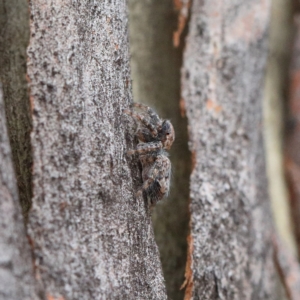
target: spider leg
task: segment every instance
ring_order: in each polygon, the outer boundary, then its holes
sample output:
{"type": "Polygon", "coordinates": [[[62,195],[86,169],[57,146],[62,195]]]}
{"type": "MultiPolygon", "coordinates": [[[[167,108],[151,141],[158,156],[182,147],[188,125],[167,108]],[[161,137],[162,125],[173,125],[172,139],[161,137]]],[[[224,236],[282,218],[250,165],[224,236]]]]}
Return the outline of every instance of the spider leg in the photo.
{"type": "Polygon", "coordinates": [[[126,108],[123,112],[135,119],[139,121],[144,124],[144,126],[148,128],[153,136],[157,136],[157,130],[154,124],[151,123],[151,118],[149,121],[144,115],[140,114],[139,114],[127,109],[126,108]]]}
{"type": "Polygon", "coordinates": [[[133,103],[133,106],[138,108],[144,111],[146,111],[146,112],[154,122],[155,123],[160,123],[160,119],[157,113],[150,107],[146,105],[139,103],[135,103],[137,102],[133,103]]]}
{"type": "Polygon", "coordinates": [[[143,184],[141,188],[140,188],[136,194],[137,196],[141,196],[143,193],[145,191],[150,187],[153,182],[153,180],[154,179],[150,178],[146,180],[143,184]]]}
{"type": "Polygon", "coordinates": [[[158,171],[155,164],[154,163],[148,171],[147,174],[147,178],[143,183],[142,187],[138,190],[137,195],[142,195],[142,193],[148,189],[155,180],[155,179],[157,175],[158,171]]]}
{"type": "Polygon", "coordinates": [[[136,133],[136,136],[140,142],[148,142],[153,141],[153,138],[155,138],[149,129],[144,127],[140,127],[140,129],[139,127],[136,133]]]}
{"type": "Polygon", "coordinates": [[[163,155],[158,155],[156,160],[151,167],[147,171],[144,178],[144,182],[137,194],[140,195],[144,193],[147,195],[147,198],[151,205],[155,204],[157,201],[161,200],[164,196],[168,195],[170,186],[170,181],[171,165],[170,161],[167,157],[163,155]]]}
{"type": "Polygon", "coordinates": [[[156,179],[159,183],[160,187],[160,191],[163,195],[167,195],[169,191],[169,186],[171,174],[171,163],[168,157],[164,155],[158,155],[154,164],[154,168],[158,171],[153,173],[156,177],[156,179]]]}
{"type": "Polygon", "coordinates": [[[126,153],[129,155],[138,154],[145,154],[151,152],[156,151],[163,148],[162,142],[152,142],[148,143],[141,143],[137,145],[137,149],[135,150],[130,150],[126,153]]]}

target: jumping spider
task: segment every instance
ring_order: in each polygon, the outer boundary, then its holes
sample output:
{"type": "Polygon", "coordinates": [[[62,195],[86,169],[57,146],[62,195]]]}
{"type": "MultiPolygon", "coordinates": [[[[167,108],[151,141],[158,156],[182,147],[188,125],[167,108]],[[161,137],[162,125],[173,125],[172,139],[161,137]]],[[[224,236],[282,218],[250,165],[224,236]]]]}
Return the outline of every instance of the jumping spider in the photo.
{"type": "Polygon", "coordinates": [[[136,133],[139,143],[136,150],[131,150],[126,153],[129,155],[138,154],[142,167],[142,174],[143,184],[136,195],[144,195],[148,201],[150,205],[154,205],[164,197],[168,195],[170,186],[171,167],[171,163],[168,157],[166,150],[169,150],[175,138],[174,128],[169,120],[163,120],[155,113],[153,109],[145,105],[137,103],[133,103],[134,108],[140,109],[142,113],[138,113],[131,110],[123,110],[127,114],[140,123],[136,133]]]}

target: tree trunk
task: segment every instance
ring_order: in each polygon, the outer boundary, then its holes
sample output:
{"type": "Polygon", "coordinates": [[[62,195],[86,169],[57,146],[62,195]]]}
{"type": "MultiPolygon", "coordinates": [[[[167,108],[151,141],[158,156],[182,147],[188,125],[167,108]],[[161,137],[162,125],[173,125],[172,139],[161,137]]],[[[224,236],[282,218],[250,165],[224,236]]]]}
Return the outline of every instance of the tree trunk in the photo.
{"type": "Polygon", "coordinates": [[[133,132],[122,111],[132,102],[127,29],[126,0],[106,1],[55,1],[31,0],[30,4],[31,22],[31,37],[28,52],[28,74],[30,82],[30,95],[33,120],[32,145],[33,149],[33,199],[28,225],[28,231],[32,241],[36,276],[42,284],[49,299],[53,297],[61,299],[166,299],[165,290],[158,250],[154,241],[149,209],[141,198],[137,199],[135,194],[141,183],[141,179],[137,161],[126,156],[126,151],[133,147],[133,132]]]}
{"type": "Polygon", "coordinates": [[[10,299],[19,300],[23,299],[30,300],[37,299],[35,285],[33,275],[32,260],[29,246],[25,234],[25,230],[19,202],[15,176],[12,163],[12,155],[9,142],[6,125],[6,119],[4,111],[4,104],[2,90],[2,86],[0,83],[0,300],[6,300],[10,299]]]}
{"type": "Polygon", "coordinates": [[[191,217],[190,263],[187,267],[188,284],[185,298],[202,299],[277,299],[277,292],[274,278],[276,273],[273,260],[273,250],[271,245],[272,227],[270,208],[268,197],[262,136],[262,91],[267,52],[267,32],[269,21],[269,1],[206,1],[195,0],[192,5],[189,35],[187,40],[182,73],[183,92],[189,124],[190,146],[194,159],[194,165],[191,177],[190,205],[191,217]]]}

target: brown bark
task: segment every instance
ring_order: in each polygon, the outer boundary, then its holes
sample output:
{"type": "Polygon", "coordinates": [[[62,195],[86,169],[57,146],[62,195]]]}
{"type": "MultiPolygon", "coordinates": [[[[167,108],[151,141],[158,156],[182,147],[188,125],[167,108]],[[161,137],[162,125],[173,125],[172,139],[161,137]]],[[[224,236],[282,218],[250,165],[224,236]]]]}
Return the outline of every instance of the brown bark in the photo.
{"type": "Polygon", "coordinates": [[[33,243],[33,247],[36,276],[43,285],[49,299],[156,299],[166,299],[165,290],[157,246],[154,241],[150,213],[142,199],[136,199],[135,194],[141,182],[137,161],[126,157],[126,151],[133,146],[132,131],[126,117],[121,113],[132,101],[127,32],[126,0],[106,1],[58,1],[30,0],[31,22],[31,37],[28,52],[28,71],[33,119],[32,143],[33,151],[33,202],[28,224],[28,231],[33,243]]]}
{"type": "Polygon", "coordinates": [[[156,206],[153,212],[153,218],[155,234],[155,238],[158,244],[169,298],[174,300],[183,299],[184,291],[179,290],[184,280],[184,273],[186,258],[186,240],[188,229],[189,213],[188,213],[190,161],[190,155],[187,145],[187,121],[181,115],[179,104],[180,100],[180,70],[182,62],[182,47],[174,48],[173,43],[173,32],[177,29],[178,15],[174,8],[173,0],[154,0],[150,1],[140,0],[129,0],[130,24],[130,43],[134,101],[140,101],[149,105],[157,111],[161,117],[170,119],[175,129],[176,137],[175,141],[170,152],[170,157],[172,164],[172,175],[170,195],[156,206]]]}
{"type": "Polygon", "coordinates": [[[12,155],[8,138],[4,108],[4,103],[2,91],[2,86],[0,83],[0,300],[32,300],[37,299],[33,273],[32,260],[29,245],[25,234],[25,230],[19,202],[16,181],[12,163],[12,155]]]}
{"type": "Polygon", "coordinates": [[[189,35],[187,39],[182,76],[183,89],[182,94],[185,101],[189,124],[190,148],[194,155],[195,162],[191,177],[191,246],[190,284],[186,294],[192,293],[194,299],[277,299],[277,292],[274,278],[276,274],[273,259],[273,251],[271,242],[272,232],[272,223],[267,190],[262,135],[262,91],[267,52],[267,32],[269,21],[269,1],[206,1],[195,0],[192,5],[189,35]]]}

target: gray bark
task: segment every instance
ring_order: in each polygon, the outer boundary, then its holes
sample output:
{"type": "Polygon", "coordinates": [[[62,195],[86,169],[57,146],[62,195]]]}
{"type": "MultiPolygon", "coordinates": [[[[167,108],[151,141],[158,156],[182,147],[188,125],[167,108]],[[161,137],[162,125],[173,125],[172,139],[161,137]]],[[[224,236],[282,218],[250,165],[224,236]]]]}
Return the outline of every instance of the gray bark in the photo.
{"type": "Polygon", "coordinates": [[[8,138],[4,108],[4,103],[2,91],[2,86],[0,83],[0,300],[22,300],[20,299],[32,300],[37,299],[32,266],[32,259],[28,242],[25,234],[25,230],[19,202],[18,194],[15,175],[12,163],[12,155],[8,138]]]}
{"type": "Polygon", "coordinates": [[[30,109],[26,77],[26,50],[29,40],[29,21],[28,0],[0,0],[0,80],[2,82],[8,129],[12,152],[14,167],[17,179],[20,200],[25,218],[30,207],[32,195],[32,187],[31,168],[32,162],[30,140],[31,122],[30,109]]]}
{"type": "Polygon", "coordinates": [[[126,157],[126,151],[134,146],[131,127],[122,112],[132,101],[130,78],[126,6],[126,0],[104,1],[56,1],[30,0],[31,22],[31,37],[28,52],[28,71],[33,117],[32,145],[33,149],[33,202],[28,224],[29,234],[33,242],[34,261],[36,268],[36,276],[49,297],[69,299],[166,299],[165,290],[158,250],[154,241],[150,213],[143,200],[134,196],[141,183],[140,171],[136,159],[126,157]]]}
{"type": "Polygon", "coordinates": [[[272,228],[270,205],[268,198],[262,135],[262,91],[267,52],[267,32],[269,21],[269,1],[210,1],[195,0],[192,5],[189,35],[187,39],[182,74],[182,94],[185,101],[189,124],[190,146],[194,159],[194,166],[191,177],[190,205],[191,219],[190,263],[188,269],[187,299],[229,299],[277,299],[277,291],[275,287],[275,269],[273,259],[273,249],[271,244],[272,228]]]}
{"type": "Polygon", "coordinates": [[[136,0],[129,0],[130,45],[133,87],[133,94],[136,101],[146,103],[157,111],[162,118],[170,119],[175,129],[176,137],[175,142],[170,152],[170,157],[172,164],[172,178],[170,195],[155,207],[153,214],[155,237],[159,247],[169,299],[183,299],[184,291],[179,291],[184,279],[184,272],[186,260],[186,239],[188,231],[189,214],[188,210],[189,196],[189,178],[191,162],[188,149],[187,122],[181,115],[179,104],[180,100],[180,70],[182,62],[182,47],[177,48],[173,47],[173,32],[177,29],[178,15],[175,10],[173,0],[154,0],[150,1],[136,0]]]}

